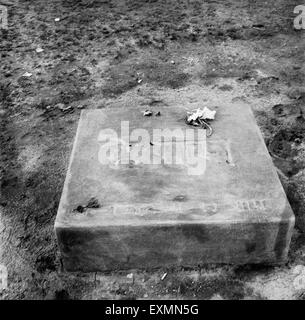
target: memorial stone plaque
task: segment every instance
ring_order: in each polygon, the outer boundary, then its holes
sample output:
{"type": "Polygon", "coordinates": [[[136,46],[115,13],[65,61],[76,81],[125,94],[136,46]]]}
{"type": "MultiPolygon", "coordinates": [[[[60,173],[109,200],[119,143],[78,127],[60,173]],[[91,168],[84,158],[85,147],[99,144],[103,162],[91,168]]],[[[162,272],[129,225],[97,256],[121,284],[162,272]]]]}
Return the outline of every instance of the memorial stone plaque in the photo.
{"type": "Polygon", "coordinates": [[[212,123],[214,131],[211,137],[206,137],[205,129],[187,126],[184,120],[187,111],[183,106],[158,108],[162,116],[143,117],[141,108],[90,110],[82,112],[55,224],[55,229],[61,253],[66,270],[96,271],[135,268],[149,268],[161,266],[196,266],[207,263],[230,263],[234,264],[257,263],[283,263],[287,257],[294,221],[294,217],[262,137],[249,106],[245,104],[236,103],[217,107],[216,119],[212,123]]]}

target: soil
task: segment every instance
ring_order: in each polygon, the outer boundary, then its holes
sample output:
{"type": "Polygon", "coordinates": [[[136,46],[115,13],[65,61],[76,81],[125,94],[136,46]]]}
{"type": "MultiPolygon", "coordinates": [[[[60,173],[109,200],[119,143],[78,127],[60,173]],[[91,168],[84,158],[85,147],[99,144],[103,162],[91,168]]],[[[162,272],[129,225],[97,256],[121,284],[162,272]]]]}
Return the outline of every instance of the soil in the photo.
{"type": "Polygon", "coordinates": [[[278,299],[305,299],[305,288],[295,285],[295,279],[300,274],[305,263],[305,133],[305,66],[304,61],[305,31],[293,29],[293,8],[301,2],[297,0],[263,1],[259,0],[52,0],[0,0],[8,9],[9,29],[0,31],[0,141],[1,145],[0,262],[8,267],[8,288],[0,293],[0,299],[278,299]],[[296,225],[287,264],[278,266],[199,266],[193,269],[178,268],[90,274],[66,273],[62,268],[53,230],[54,222],[80,112],[84,109],[141,106],[158,111],[158,106],[183,104],[191,109],[206,106],[211,107],[242,99],[251,105],[296,217],[296,225]]]}

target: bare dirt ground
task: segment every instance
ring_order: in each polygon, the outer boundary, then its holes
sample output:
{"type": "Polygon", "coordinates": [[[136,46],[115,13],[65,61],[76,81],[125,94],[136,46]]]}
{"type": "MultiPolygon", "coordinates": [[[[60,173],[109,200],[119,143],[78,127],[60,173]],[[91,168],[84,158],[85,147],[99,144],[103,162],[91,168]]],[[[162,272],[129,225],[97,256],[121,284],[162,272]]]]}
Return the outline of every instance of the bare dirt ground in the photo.
{"type": "Polygon", "coordinates": [[[305,66],[304,62],[305,32],[293,30],[294,6],[301,4],[299,0],[121,0],[0,0],[9,10],[9,29],[0,31],[0,139],[1,144],[0,263],[5,264],[9,271],[8,289],[0,293],[0,299],[164,299],[304,299],[305,291],[294,283],[305,262],[305,180],[304,176],[305,162],[305,66]],[[156,109],[161,105],[183,104],[191,109],[204,106],[211,107],[242,99],[250,104],[253,110],[297,218],[289,259],[285,266],[199,266],[191,270],[181,268],[90,274],[69,274],[62,270],[53,230],[53,226],[64,180],[71,148],[81,109],[122,107],[137,105],[156,109]],[[160,279],[166,273],[165,280],[160,279]]]}

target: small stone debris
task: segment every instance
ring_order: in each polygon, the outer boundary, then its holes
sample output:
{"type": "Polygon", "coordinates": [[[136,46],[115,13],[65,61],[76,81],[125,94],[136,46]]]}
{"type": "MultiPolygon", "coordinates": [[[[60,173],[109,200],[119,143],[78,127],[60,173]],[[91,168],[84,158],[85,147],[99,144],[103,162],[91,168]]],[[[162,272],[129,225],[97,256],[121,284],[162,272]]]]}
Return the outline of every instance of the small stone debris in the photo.
{"type": "Polygon", "coordinates": [[[64,110],[65,109],[65,105],[63,103],[59,103],[55,105],[55,108],[57,108],[61,110],[64,110]]]}
{"type": "Polygon", "coordinates": [[[153,112],[150,110],[147,110],[143,111],[143,116],[147,116],[148,117],[153,115],[153,112]]]}
{"type": "Polygon", "coordinates": [[[132,281],[132,284],[134,284],[135,280],[134,274],[132,273],[131,273],[126,276],[126,277],[132,281]]]}
{"type": "Polygon", "coordinates": [[[26,72],[21,76],[26,77],[31,77],[32,75],[32,73],[28,72],[26,72]]]}
{"type": "Polygon", "coordinates": [[[146,117],[150,116],[148,117],[155,115],[157,117],[161,116],[161,112],[159,111],[154,114],[153,111],[149,110],[145,110],[144,112],[143,110],[143,116],[148,116],[146,117]]]}
{"type": "Polygon", "coordinates": [[[164,273],[162,277],[161,276],[161,281],[162,281],[167,277],[167,273],[164,273]]]}
{"type": "Polygon", "coordinates": [[[136,73],[137,75],[136,79],[138,84],[141,84],[143,81],[143,74],[142,74],[138,72],[136,73]]]}
{"type": "Polygon", "coordinates": [[[41,53],[45,50],[40,47],[39,47],[37,48],[36,49],[36,53],[41,53]]]}
{"type": "Polygon", "coordinates": [[[66,105],[62,103],[58,103],[60,104],[55,105],[55,108],[59,109],[63,112],[65,112],[73,110],[73,107],[69,105],[70,106],[64,106],[66,105]]]}
{"type": "Polygon", "coordinates": [[[62,111],[65,112],[73,110],[72,106],[67,106],[63,108],[61,108],[62,111]]]}

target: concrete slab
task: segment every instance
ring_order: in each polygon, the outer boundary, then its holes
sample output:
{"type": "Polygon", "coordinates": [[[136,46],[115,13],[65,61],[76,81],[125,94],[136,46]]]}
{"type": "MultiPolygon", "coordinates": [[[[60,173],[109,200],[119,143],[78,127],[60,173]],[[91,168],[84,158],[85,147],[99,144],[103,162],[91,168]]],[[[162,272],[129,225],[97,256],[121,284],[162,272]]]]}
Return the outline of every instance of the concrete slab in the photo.
{"type": "MultiPolygon", "coordinates": [[[[207,263],[283,263],[287,257],[294,221],[294,217],[268,152],[249,106],[244,104],[234,104],[217,107],[217,119],[213,122],[214,134],[206,139],[202,129],[195,129],[195,138],[186,135],[186,129],[192,129],[183,122],[186,111],[183,106],[158,108],[162,116],[143,117],[141,108],[90,110],[82,112],[61,200],[55,224],[56,233],[65,268],[70,271],[93,271],[180,265],[191,266],[207,263]],[[105,147],[109,142],[105,136],[115,133],[124,140],[124,148],[118,150],[119,159],[115,159],[115,154],[105,153],[105,147]],[[167,136],[159,143],[152,129],[181,129],[183,134],[172,142],[167,136]],[[187,157],[180,159],[181,151],[194,142],[199,161],[191,163],[187,157]],[[150,141],[137,139],[133,129],[141,128],[148,131],[150,141]],[[171,162],[159,163],[158,159],[164,159],[165,150],[170,150],[172,145],[174,155],[171,162]],[[142,162],[135,157],[131,159],[127,150],[136,150],[142,147],[142,162]],[[122,121],[128,121],[131,138],[125,128],[121,129],[122,121]],[[143,154],[157,161],[146,164],[143,154]],[[93,205],[85,206],[94,198],[93,205]],[[131,141],[126,142],[128,135],[131,141]]],[[[111,150],[115,150],[114,143],[112,138],[111,150]]]]}

